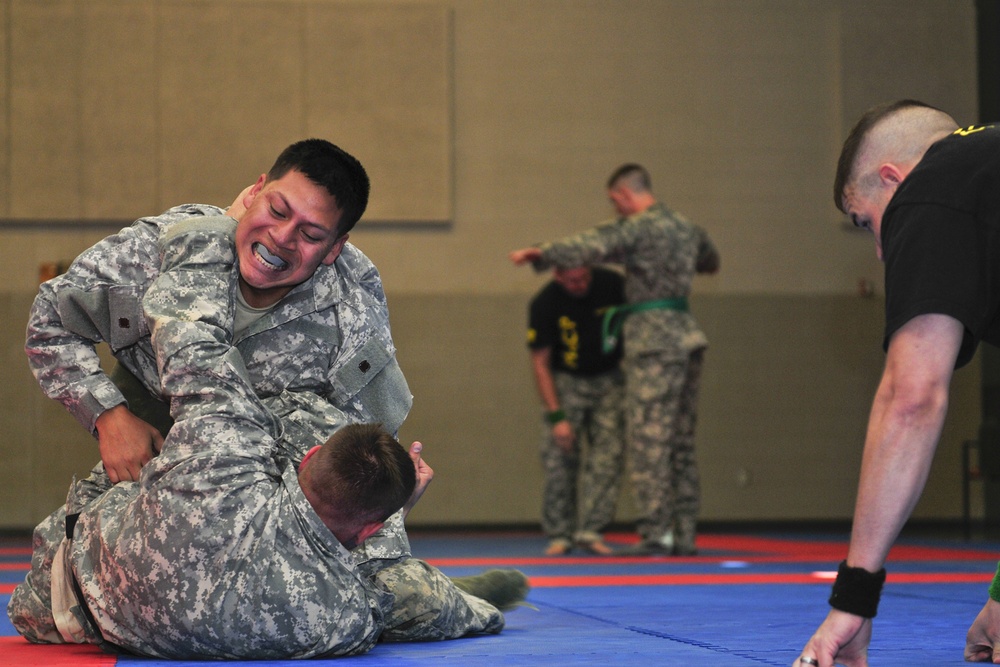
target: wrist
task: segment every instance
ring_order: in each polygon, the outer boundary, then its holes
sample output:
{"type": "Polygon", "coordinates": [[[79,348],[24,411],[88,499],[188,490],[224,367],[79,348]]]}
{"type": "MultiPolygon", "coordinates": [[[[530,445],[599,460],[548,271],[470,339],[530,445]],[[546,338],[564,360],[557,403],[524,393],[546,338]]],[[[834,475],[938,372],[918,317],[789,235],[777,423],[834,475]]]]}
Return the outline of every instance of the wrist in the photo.
{"type": "Polygon", "coordinates": [[[989,588],[989,597],[995,601],[1000,602],[1000,564],[998,564],[998,569],[989,588]]]}
{"type": "Polygon", "coordinates": [[[849,567],[846,560],[840,563],[836,580],[828,603],[835,609],[866,618],[875,618],[882,589],[886,576],[885,568],[873,573],[859,567],[849,567]]]}
{"type": "Polygon", "coordinates": [[[546,419],[549,424],[552,425],[558,424],[560,422],[566,420],[566,415],[564,411],[560,408],[555,410],[549,411],[546,415],[546,419]]]}
{"type": "Polygon", "coordinates": [[[96,416],[94,423],[94,429],[97,430],[101,423],[112,419],[124,410],[128,409],[126,403],[119,403],[105,410],[96,416]]]}

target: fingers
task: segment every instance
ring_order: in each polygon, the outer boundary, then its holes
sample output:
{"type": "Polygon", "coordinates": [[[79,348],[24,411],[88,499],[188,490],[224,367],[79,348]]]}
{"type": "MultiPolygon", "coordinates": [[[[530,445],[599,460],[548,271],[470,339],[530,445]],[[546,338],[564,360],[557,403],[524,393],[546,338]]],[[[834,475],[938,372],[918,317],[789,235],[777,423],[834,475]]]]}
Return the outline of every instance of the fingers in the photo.
{"type": "Polygon", "coordinates": [[[509,260],[513,262],[517,266],[521,266],[540,257],[540,251],[536,248],[526,248],[512,251],[508,255],[509,260]]]}
{"type": "Polygon", "coordinates": [[[409,454],[414,463],[418,463],[420,461],[423,444],[415,441],[411,445],[409,452],[409,454]]]}
{"type": "Polygon", "coordinates": [[[244,200],[250,193],[254,186],[252,185],[245,188],[237,197],[227,210],[227,215],[235,219],[239,220],[246,211],[244,200]]]}
{"type": "Polygon", "coordinates": [[[419,442],[414,442],[411,446],[409,453],[410,457],[414,464],[417,477],[417,489],[423,489],[428,485],[434,476],[434,470],[421,458],[423,445],[419,442]]]}
{"type": "Polygon", "coordinates": [[[138,481],[141,468],[146,461],[126,460],[116,467],[119,479],[118,481],[138,481]]]}
{"type": "Polygon", "coordinates": [[[552,426],[552,434],[555,444],[561,449],[567,453],[572,453],[575,442],[575,434],[572,427],[568,421],[564,420],[552,426]]]}
{"type": "Polygon", "coordinates": [[[138,481],[139,477],[140,470],[140,466],[133,464],[128,467],[128,481],[138,481]]]}
{"type": "Polygon", "coordinates": [[[153,434],[151,441],[152,452],[154,456],[159,454],[162,449],[163,444],[164,440],[163,436],[158,432],[160,431],[154,429],[153,434]]]}
{"type": "Polygon", "coordinates": [[[813,654],[807,646],[799,656],[792,662],[792,667],[817,667],[819,664],[819,660],[813,656],[813,654]]]}
{"type": "Polygon", "coordinates": [[[964,659],[969,662],[993,662],[995,665],[1000,659],[1000,650],[994,650],[999,647],[991,647],[991,645],[977,638],[976,640],[968,639],[964,653],[964,659]]]}
{"type": "MultiPolygon", "coordinates": [[[[965,660],[969,662],[984,662],[991,661],[992,651],[986,648],[981,647],[967,648],[964,657],[965,660]]],[[[992,660],[993,664],[997,664],[996,660],[1000,660],[1000,655],[997,655],[996,659],[992,660]]]]}
{"type": "MultiPolygon", "coordinates": [[[[154,449],[156,445],[151,441],[145,452],[134,453],[130,456],[120,457],[114,460],[104,461],[106,473],[113,484],[125,481],[139,481],[141,468],[155,456],[158,450],[154,449]]],[[[158,440],[162,444],[162,437],[158,440]]]]}
{"type": "Polygon", "coordinates": [[[106,464],[105,468],[111,483],[116,484],[127,481],[134,481],[138,478],[137,471],[133,477],[133,470],[127,465],[116,466],[114,465],[110,466],[106,464]]]}

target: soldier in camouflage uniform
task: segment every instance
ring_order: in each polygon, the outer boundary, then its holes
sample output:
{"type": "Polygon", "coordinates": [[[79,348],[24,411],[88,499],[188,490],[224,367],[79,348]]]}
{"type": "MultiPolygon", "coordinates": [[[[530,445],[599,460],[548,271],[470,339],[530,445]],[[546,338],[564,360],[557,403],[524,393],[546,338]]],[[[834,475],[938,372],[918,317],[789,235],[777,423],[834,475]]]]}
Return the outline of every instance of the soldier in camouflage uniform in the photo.
{"type": "MultiPolygon", "coordinates": [[[[229,212],[241,219],[235,233],[237,261],[233,344],[243,357],[252,387],[267,408],[281,420],[285,436],[279,444],[296,463],[313,444],[325,441],[342,422],[379,423],[395,434],[413,401],[395,358],[385,298],[376,267],[347,241],[347,233],[362,215],[367,199],[368,179],[358,161],[326,141],[310,140],[289,146],[269,171],[235,201],[229,212]]],[[[99,437],[102,459],[111,482],[138,478],[139,468],[157,452],[164,436],[150,422],[161,421],[165,433],[171,420],[155,420],[149,415],[165,411],[156,359],[141,308],[142,297],[161,272],[160,238],[182,221],[211,219],[210,224],[228,224],[215,217],[224,211],[214,206],[189,204],[137,222],[80,254],[64,275],[42,284],[30,315],[26,348],[32,370],[46,394],[62,402],[85,428],[99,437]],[[128,398],[102,368],[94,346],[105,341],[133,385],[128,398]]],[[[469,631],[453,608],[462,606],[460,593],[426,564],[411,558],[400,513],[358,549],[360,561],[378,558],[394,563],[394,571],[382,575],[397,590],[397,604],[407,600],[411,607],[394,609],[400,627],[407,627],[407,619],[439,614],[441,638],[457,637],[469,631]]],[[[389,630],[383,639],[408,639],[389,630]]]]}
{"type": "MultiPolygon", "coordinates": [[[[235,345],[244,357],[256,395],[266,399],[288,392],[308,392],[322,397],[356,422],[381,422],[391,433],[399,429],[413,401],[395,358],[384,292],[377,269],[365,255],[347,242],[347,234],[360,217],[367,202],[367,178],[360,163],[330,144],[309,140],[287,148],[269,172],[233,204],[232,213],[244,222],[237,230],[240,284],[235,345]]],[[[102,460],[112,481],[136,478],[139,466],[151,458],[162,436],[146,423],[109,424],[114,420],[127,422],[129,413],[121,391],[102,369],[94,345],[105,341],[118,361],[154,396],[160,396],[158,373],[140,308],[142,295],[161,270],[157,240],[176,222],[193,217],[221,215],[225,211],[213,206],[190,204],[170,209],[160,216],[144,218],[84,251],[62,275],[41,285],[29,318],[26,347],[32,369],[45,394],[63,403],[84,428],[99,437],[102,460]],[[141,452],[118,453],[131,447],[141,452]]]]}
{"type": "MultiPolygon", "coordinates": [[[[363,560],[346,550],[365,540],[412,495],[407,510],[423,490],[415,484],[414,463],[420,473],[419,447],[407,453],[380,427],[346,426],[347,416],[326,409],[330,424],[339,431],[327,446],[311,448],[298,466],[286,454],[296,448],[280,441],[282,425],[254,394],[242,356],[230,344],[238,272],[233,271],[232,219],[212,218],[178,223],[162,238],[162,271],[145,293],[141,305],[165,396],[169,394],[175,422],[159,455],[144,466],[138,482],[112,484],[100,465],[91,477],[72,486],[67,504],[36,529],[32,570],[12,596],[8,612],[17,630],[35,642],[86,642],[154,657],[182,659],[276,659],[358,654],[368,650],[381,635],[395,604],[380,575],[392,562],[377,558],[363,560]],[[344,433],[359,428],[388,450],[362,450],[360,463],[382,458],[383,474],[324,477],[326,468],[342,465],[330,449],[345,447],[344,433]],[[362,493],[358,479],[386,479],[362,493]]],[[[497,632],[502,626],[502,615],[482,600],[461,593],[468,631],[497,632]]],[[[416,618],[413,639],[440,639],[438,622],[416,618]]]]}
{"type": "MultiPolygon", "coordinates": [[[[308,453],[297,470],[275,445],[282,426],[253,394],[241,356],[230,346],[236,276],[232,245],[202,241],[213,234],[232,235],[221,218],[218,225],[177,225],[163,238],[163,270],[144,295],[143,305],[164,393],[171,396],[175,422],[160,454],[144,467],[139,481],[112,485],[100,469],[88,480],[73,485],[67,505],[37,529],[32,572],[12,596],[8,614],[19,631],[33,641],[71,641],[97,643],[153,657],[180,658],[274,658],[356,654],[368,650],[382,631],[382,618],[392,601],[345,549],[364,539],[400,508],[415,487],[414,464],[386,433],[391,458],[383,462],[387,484],[372,487],[362,498],[345,497],[339,487],[319,480],[333,445],[308,453]]],[[[361,461],[386,455],[366,450],[361,461]]]]}
{"type": "Polygon", "coordinates": [[[628,460],[639,514],[638,531],[642,542],[632,551],[642,554],[668,553],[695,554],[696,523],[700,500],[699,478],[694,453],[694,437],[699,381],[707,340],[685,304],[695,272],[716,272],[719,262],[718,253],[705,231],[656,201],[652,193],[648,173],[639,165],[627,164],[615,171],[608,182],[609,196],[620,218],[559,241],[513,251],[509,256],[518,266],[530,262],[540,271],[553,266],[570,267],[603,262],[620,263],[625,268],[626,305],[617,316],[627,316],[623,326],[628,460]]]}

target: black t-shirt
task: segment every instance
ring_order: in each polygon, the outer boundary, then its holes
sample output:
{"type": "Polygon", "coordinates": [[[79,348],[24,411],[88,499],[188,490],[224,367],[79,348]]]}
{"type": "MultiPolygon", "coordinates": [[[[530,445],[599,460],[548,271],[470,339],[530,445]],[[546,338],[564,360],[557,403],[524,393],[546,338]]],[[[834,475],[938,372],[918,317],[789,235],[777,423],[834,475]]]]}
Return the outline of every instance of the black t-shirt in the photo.
{"type": "Polygon", "coordinates": [[[988,126],[963,129],[935,143],[899,187],[886,208],[881,226],[883,255],[885,262],[886,322],[884,345],[887,350],[892,334],[917,315],[933,313],[946,314],[960,321],[966,329],[956,365],[960,367],[971,361],[980,340],[1000,346],[1000,322],[997,317],[1000,306],[1000,127],[988,126]]]}
{"type": "Polygon", "coordinates": [[[586,296],[578,298],[571,296],[555,281],[548,283],[531,301],[529,312],[528,346],[533,349],[552,348],[551,363],[553,369],[581,375],[592,375],[609,371],[618,366],[622,353],[621,341],[612,353],[604,354],[601,347],[601,325],[606,308],[624,303],[624,280],[618,272],[593,267],[591,286],[586,296]]]}

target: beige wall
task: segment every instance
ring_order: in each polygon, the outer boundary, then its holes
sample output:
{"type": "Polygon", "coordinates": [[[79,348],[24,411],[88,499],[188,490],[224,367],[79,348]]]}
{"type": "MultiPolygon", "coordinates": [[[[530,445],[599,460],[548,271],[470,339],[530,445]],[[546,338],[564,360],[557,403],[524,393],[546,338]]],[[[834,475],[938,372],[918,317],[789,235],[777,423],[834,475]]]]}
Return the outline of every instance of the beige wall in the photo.
{"type": "MultiPolygon", "coordinates": [[[[545,278],[507,264],[507,250],[579,230],[609,215],[601,184],[617,163],[637,160],[650,168],[658,195],[708,229],[724,256],[720,275],[696,281],[694,308],[712,342],[704,381],[699,437],[706,519],[844,519],[850,516],[865,419],[880,369],[881,299],[857,296],[858,280],[882,283],[870,236],[848,229],[832,204],[831,181],[840,141],[859,113],[873,103],[905,96],[920,98],[951,111],[960,123],[975,122],[975,16],[973,0],[454,0],[445,2],[172,0],[140,3],[121,0],[0,0],[0,247],[0,330],[6,371],[0,387],[0,527],[29,527],[62,499],[69,476],[96,461],[96,446],[62,409],[41,396],[26,367],[20,346],[40,263],[67,259],[114,228],[99,220],[137,217],[191,199],[224,204],[267,166],[280,146],[304,134],[321,133],[371,161],[445,145],[446,189],[379,185],[426,171],[420,158],[375,172],[375,219],[351,234],[383,271],[402,365],[417,399],[401,437],[422,440],[439,475],[412,520],[427,523],[537,521],[541,479],[536,453],[538,406],[522,341],[526,301],[545,278]],[[338,98],[301,82],[334,55],[311,56],[307,17],[319,12],[330,21],[348,9],[355,15],[430,16],[417,54],[444,52],[446,86],[426,91],[429,118],[446,118],[447,132],[434,138],[371,131],[362,115],[325,113],[338,98]],[[234,24],[239,29],[218,41],[237,50],[235,57],[204,36],[234,24]],[[293,38],[287,43],[272,32],[274,17],[293,38]],[[452,220],[438,221],[443,197],[452,220]]],[[[959,445],[978,428],[978,365],[957,375],[952,412],[919,517],[948,518],[960,514],[959,445]]],[[[366,66],[351,84],[361,91],[375,75],[366,66]]],[[[632,516],[627,498],[619,517],[632,516]]]]}

